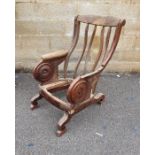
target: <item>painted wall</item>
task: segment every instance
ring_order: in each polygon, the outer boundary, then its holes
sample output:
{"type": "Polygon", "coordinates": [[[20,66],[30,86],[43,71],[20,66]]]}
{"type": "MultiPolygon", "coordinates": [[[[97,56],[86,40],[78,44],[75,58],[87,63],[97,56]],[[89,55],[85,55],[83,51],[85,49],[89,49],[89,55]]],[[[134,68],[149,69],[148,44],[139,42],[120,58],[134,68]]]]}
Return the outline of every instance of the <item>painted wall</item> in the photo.
{"type": "MultiPolygon", "coordinates": [[[[91,14],[105,16],[115,16],[121,18],[125,18],[127,22],[125,28],[123,29],[119,44],[112,60],[107,68],[108,71],[123,72],[135,72],[139,71],[140,52],[139,45],[139,38],[140,40],[139,31],[139,0],[16,0],[16,69],[31,70],[35,65],[40,58],[41,55],[56,50],[62,49],[66,49],[70,46],[72,34],[73,26],[73,20],[75,15],[82,14],[91,14]]],[[[96,49],[94,48],[93,52],[95,53],[96,49]]]]}

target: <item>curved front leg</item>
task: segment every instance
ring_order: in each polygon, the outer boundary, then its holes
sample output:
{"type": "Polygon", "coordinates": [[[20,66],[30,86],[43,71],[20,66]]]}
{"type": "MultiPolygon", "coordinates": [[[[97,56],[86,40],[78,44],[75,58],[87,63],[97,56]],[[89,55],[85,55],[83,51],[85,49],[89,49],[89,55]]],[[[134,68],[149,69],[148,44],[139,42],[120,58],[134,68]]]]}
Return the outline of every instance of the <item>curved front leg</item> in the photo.
{"type": "Polygon", "coordinates": [[[39,93],[35,95],[31,100],[31,108],[30,106],[31,110],[33,110],[39,107],[38,104],[38,102],[36,102],[42,98],[42,95],[39,93]]]}
{"type": "Polygon", "coordinates": [[[68,113],[66,111],[59,121],[57,125],[58,131],[57,129],[56,135],[60,137],[61,136],[66,132],[66,126],[65,126],[69,121],[71,119],[71,115],[68,113]]]}

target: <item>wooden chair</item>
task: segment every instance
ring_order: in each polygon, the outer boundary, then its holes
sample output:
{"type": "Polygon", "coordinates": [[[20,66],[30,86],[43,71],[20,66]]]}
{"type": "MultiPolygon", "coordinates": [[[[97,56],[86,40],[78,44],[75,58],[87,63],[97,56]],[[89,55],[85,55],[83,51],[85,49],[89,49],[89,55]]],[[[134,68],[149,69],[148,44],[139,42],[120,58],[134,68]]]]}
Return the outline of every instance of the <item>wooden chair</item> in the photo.
{"type": "Polygon", "coordinates": [[[47,101],[63,111],[64,111],[64,115],[62,117],[58,122],[57,128],[57,136],[61,136],[66,130],[66,123],[71,119],[73,115],[79,112],[91,104],[96,103],[100,103],[104,100],[105,96],[103,93],[99,93],[95,94],[95,89],[100,75],[107,65],[113,54],[116,48],[120,35],[122,27],[124,26],[126,21],[117,18],[111,17],[106,17],[87,15],[77,15],[74,20],[74,27],[72,43],[70,49],[65,51],[65,50],[58,51],[43,55],[40,63],[35,67],[33,71],[33,75],[36,80],[40,82],[39,87],[39,93],[31,99],[31,108],[32,110],[38,107],[38,102],[43,96],[47,101]],[[71,60],[71,55],[75,56],[77,54],[74,49],[75,49],[79,39],[81,29],[81,25],[85,25],[85,31],[83,36],[84,42],[82,51],[78,57],[78,62],[73,61],[75,65],[74,72],[72,78],[69,78],[67,72],[68,64],[71,60]],[[98,52],[96,57],[92,56],[91,48],[94,40],[95,35],[98,27],[100,30],[100,43],[98,52]],[[53,93],[57,92],[61,90],[66,90],[66,95],[67,101],[62,100],[53,93]],[[64,75],[62,79],[58,75],[58,66],[64,61],[64,75]],[[81,63],[83,66],[84,72],[80,71],[80,76],[77,72],[81,63]],[[93,29],[88,42],[89,33],[88,32],[90,27],[93,29]],[[92,64],[92,59],[94,61],[92,64]]]}

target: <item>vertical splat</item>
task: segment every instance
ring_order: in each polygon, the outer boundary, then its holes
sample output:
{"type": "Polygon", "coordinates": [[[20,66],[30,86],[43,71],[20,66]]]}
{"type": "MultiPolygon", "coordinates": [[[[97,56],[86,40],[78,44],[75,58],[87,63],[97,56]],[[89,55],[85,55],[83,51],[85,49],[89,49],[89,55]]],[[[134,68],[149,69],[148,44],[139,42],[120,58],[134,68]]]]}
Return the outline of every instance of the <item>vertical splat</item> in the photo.
{"type": "Polygon", "coordinates": [[[112,27],[108,27],[108,32],[107,33],[105,46],[106,47],[105,49],[107,52],[107,50],[109,43],[111,33],[112,27]]]}
{"type": "Polygon", "coordinates": [[[103,51],[104,39],[104,27],[102,27],[100,38],[100,46],[99,51],[96,58],[95,62],[93,66],[92,71],[94,71],[97,65],[103,51]]]}
{"type": "Polygon", "coordinates": [[[88,57],[90,53],[90,49],[91,49],[94,38],[96,32],[97,26],[98,25],[95,25],[93,31],[93,33],[92,33],[88,47],[87,52],[85,59],[84,72],[85,73],[87,69],[86,66],[87,68],[87,63],[88,57]]]}
{"type": "Polygon", "coordinates": [[[119,40],[120,35],[121,31],[122,23],[120,22],[117,27],[116,27],[114,36],[112,42],[110,49],[108,52],[106,57],[104,61],[103,59],[102,67],[104,67],[104,69],[110,60],[114,52],[116,47],[119,40]]]}
{"type": "Polygon", "coordinates": [[[105,57],[108,50],[108,47],[111,33],[112,27],[108,27],[108,29],[106,37],[105,46],[105,50],[103,59],[103,61],[105,57]]]}
{"type": "Polygon", "coordinates": [[[80,63],[84,55],[86,47],[87,47],[88,33],[89,28],[89,24],[88,23],[85,29],[85,33],[84,42],[82,53],[80,57],[76,66],[75,71],[73,77],[74,79],[76,77],[77,71],[80,63]]]}
{"type": "Polygon", "coordinates": [[[80,24],[80,21],[79,23],[76,19],[75,22],[76,25],[74,26],[75,30],[73,33],[74,37],[73,35],[73,39],[71,47],[68,52],[68,55],[65,61],[64,68],[64,78],[68,77],[67,76],[67,70],[69,59],[75,48],[79,39],[80,24]]]}

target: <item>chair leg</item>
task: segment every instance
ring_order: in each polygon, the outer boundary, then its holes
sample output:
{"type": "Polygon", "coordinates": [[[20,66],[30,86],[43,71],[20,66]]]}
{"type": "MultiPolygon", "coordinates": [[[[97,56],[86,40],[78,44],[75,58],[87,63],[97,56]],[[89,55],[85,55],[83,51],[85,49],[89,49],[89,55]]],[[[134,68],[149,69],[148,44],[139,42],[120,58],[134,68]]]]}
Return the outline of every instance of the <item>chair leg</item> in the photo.
{"type": "Polygon", "coordinates": [[[35,95],[31,100],[31,110],[33,110],[39,107],[38,102],[36,102],[42,98],[42,95],[39,93],[35,95]]]}
{"type": "Polygon", "coordinates": [[[56,135],[59,137],[63,135],[66,131],[67,130],[65,125],[68,123],[71,118],[71,115],[68,113],[66,111],[59,121],[57,126],[58,130],[57,129],[56,135]]]}
{"type": "Polygon", "coordinates": [[[103,100],[104,102],[105,96],[105,95],[101,93],[98,93],[95,97],[95,99],[96,103],[100,105],[102,102],[103,100]]]}

